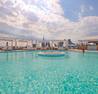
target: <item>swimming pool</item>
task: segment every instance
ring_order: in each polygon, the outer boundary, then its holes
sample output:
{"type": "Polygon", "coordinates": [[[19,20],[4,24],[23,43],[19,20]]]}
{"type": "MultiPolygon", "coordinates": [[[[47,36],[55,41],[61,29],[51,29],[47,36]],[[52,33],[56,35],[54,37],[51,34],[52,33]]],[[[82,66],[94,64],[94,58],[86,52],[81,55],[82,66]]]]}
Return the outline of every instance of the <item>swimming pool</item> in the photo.
{"type": "Polygon", "coordinates": [[[8,52],[0,53],[0,94],[98,94],[98,53],[88,52],[84,53],[86,54],[75,52],[69,52],[65,51],[65,56],[61,57],[44,57],[38,56],[38,52],[40,51],[25,51],[21,52],[8,52]]]}

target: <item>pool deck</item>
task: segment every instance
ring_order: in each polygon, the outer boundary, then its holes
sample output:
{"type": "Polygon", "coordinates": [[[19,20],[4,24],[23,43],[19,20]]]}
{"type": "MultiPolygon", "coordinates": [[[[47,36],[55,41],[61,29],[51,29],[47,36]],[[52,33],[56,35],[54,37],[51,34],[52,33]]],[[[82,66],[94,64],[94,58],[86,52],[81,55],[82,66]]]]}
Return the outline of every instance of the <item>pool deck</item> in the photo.
{"type": "MultiPolygon", "coordinates": [[[[35,50],[35,51],[39,49],[24,49],[24,50],[0,50],[1,54],[2,52],[12,52],[15,51],[15,52],[20,51],[21,52],[21,51],[34,51],[35,50]]],[[[68,49],[68,50],[66,50],[66,51],[72,51],[72,52],[83,52],[82,50],[79,50],[79,49],[68,49]]],[[[98,51],[97,50],[85,50],[85,52],[97,52],[98,53],[98,51]]],[[[56,50],[57,52],[58,50],[56,50]]],[[[65,51],[65,50],[64,51],[65,51]]]]}
{"type": "MultiPolygon", "coordinates": [[[[76,49],[70,49],[67,51],[79,52],[84,52],[82,50],[76,49]]],[[[97,50],[85,50],[85,52],[98,52],[97,50]]]]}

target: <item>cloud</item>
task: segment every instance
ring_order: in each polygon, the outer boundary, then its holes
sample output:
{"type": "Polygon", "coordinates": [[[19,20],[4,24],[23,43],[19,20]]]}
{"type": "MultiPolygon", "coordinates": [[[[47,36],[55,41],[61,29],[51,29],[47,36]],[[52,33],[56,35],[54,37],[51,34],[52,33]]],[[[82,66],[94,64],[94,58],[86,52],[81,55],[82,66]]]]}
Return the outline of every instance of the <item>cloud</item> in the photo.
{"type": "Polygon", "coordinates": [[[60,18],[61,20],[60,24],[64,18],[64,17],[60,15],[62,15],[61,10],[61,8],[58,2],[58,0],[50,1],[52,0],[46,1],[48,0],[41,0],[43,1],[37,0],[32,0],[34,1],[30,0],[29,1],[25,0],[18,0],[14,1],[10,0],[6,0],[6,2],[2,0],[2,4],[0,4],[2,8],[1,14],[4,14],[5,18],[6,19],[2,19],[0,16],[0,21],[9,25],[10,26],[14,27],[15,28],[23,28],[29,31],[33,31],[30,33],[35,33],[40,34],[41,32],[43,33],[48,32],[47,25],[48,22],[52,23],[53,22],[58,23],[60,18]],[[10,6],[6,8],[6,4],[10,5],[10,6]],[[12,14],[14,15],[11,15],[12,14]]]}
{"type": "Polygon", "coordinates": [[[93,35],[98,34],[98,16],[88,16],[84,17],[83,15],[87,12],[89,11],[93,11],[93,7],[91,6],[86,6],[82,5],[80,9],[80,12],[76,15],[79,15],[79,20],[78,20],[74,22],[67,18],[63,16],[64,14],[62,7],[59,2],[61,0],[0,0],[0,33],[5,34],[12,35],[17,37],[32,38],[32,39],[37,38],[42,38],[43,34],[47,39],[66,39],[70,38],[75,40],[80,39],[84,37],[91,36],[95,36],[93,35]]]}
{"type": "Polygon", "coordinates": [[[79,31],[83,32],[85,35],[85,36],[89,36],[98,35],[98,16],[90,16],[82,18],[81,19],[78,24],[81,26],[78,26],[79,31]]]}
{"type": "Polygon", "coordinates": [[[78,14],[78,18],[80,18],[84,16],[90,12],[94,10],[93,6],[89,5],[81,5],[80,8],[80,12],[78,14]]]}

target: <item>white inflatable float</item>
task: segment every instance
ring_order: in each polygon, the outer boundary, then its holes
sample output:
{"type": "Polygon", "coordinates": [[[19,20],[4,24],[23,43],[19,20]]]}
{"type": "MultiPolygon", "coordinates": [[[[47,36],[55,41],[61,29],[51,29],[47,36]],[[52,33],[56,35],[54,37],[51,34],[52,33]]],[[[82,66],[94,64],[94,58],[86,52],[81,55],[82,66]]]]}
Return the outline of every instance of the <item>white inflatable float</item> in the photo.
{"type": "Polygon", "coordinates": [[[64,56],[66,54],[63,52],[58,52],[60,51],[56,52],[52,51],[54,52],[39,52],[38,55],[41,56],[46,56],[55,57],[60,56],[64,56]]]}

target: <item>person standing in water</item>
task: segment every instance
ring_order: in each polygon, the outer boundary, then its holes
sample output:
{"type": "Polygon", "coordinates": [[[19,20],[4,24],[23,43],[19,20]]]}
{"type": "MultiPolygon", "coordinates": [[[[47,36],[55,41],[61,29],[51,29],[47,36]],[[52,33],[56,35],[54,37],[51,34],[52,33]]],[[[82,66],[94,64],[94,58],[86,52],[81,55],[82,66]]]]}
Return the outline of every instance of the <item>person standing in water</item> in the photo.
{"type": "Polygon", "coordinates": [[[83,43],[82,42],[81,49],[84,55],[85,52],[85,48],[83,43]]]}
{"type": "Polygon", "coordinates": [[[85,53],[85,49],[84,45],[82,45],[82,49],[83,55],[85,53]]]}
{"type": "Polygon", "coordinates": [[[83,47],[82,52],[85,53],[85,49],[83,47]]]}

